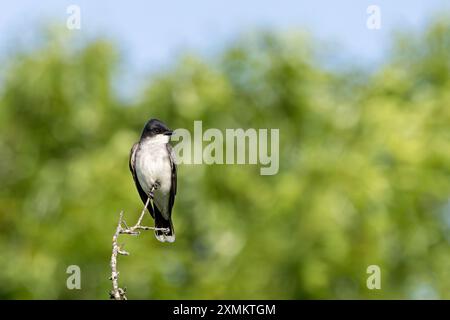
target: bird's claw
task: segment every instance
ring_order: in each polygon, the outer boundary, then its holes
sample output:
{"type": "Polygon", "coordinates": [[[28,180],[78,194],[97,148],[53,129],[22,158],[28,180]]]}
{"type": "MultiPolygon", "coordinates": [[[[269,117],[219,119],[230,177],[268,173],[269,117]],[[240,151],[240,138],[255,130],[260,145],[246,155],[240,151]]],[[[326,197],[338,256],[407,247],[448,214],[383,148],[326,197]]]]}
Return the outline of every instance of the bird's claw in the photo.
{"type": "Polygon", "coordinates": [[[154,191],[158,189],[160,187],[160,183],[159,181],[155,181],[149,193],[149,196],[153,201],[154,197],[154,191]]]}

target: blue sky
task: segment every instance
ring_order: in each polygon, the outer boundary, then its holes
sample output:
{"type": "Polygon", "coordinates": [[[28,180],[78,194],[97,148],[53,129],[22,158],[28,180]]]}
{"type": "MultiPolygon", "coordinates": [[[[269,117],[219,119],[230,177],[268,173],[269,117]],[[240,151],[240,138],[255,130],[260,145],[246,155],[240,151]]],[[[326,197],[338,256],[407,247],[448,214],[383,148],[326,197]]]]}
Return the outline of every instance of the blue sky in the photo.
{"type": "Polygon", "coordinates": [[[206,54],[215,50],[240,33],[262,28],[282,31],[291,29],[305,30],[313,34],[319,40],[338,44],[335,50],[352,60],[370,65],[378,63],[382,60],[392,30],[399,28],[414,30],[420,30],[434,14],[445,11],[450,12],[450,1],[446,0],[390,0],[347,0],[333,1],[315,0],[305,1],[301,0],[283,1],[252,0],[242,1],[231,0],[223,1],[192,0],[188,1],[112,1],[100,0],[44,1],[23,0],[3,2],[0,8],[0,52],[4,51],[12,41],[19,37],[32,36],[38,25],[48,22],[65,26],[67,17],[66,8],[73,3],[81,7],[81,30],[74,31],[84,36],[107,35],[118,43],[124,55],[125,61],[130,65],[132,70],[147,71],[169,63],[181,50],[190,49],[206,54]],[[373,3],[381,8],[381,29],[376,31],[366,28],[367,7],[373,3]]]}

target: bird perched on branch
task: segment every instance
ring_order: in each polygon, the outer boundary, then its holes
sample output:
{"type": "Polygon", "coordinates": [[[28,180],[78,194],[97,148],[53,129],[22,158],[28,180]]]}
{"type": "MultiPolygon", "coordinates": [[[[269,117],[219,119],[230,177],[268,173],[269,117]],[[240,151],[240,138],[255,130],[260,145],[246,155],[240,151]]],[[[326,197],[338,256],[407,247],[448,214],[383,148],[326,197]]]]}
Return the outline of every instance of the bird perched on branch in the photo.
{"type": "Polygon", "coordinates": [[[157,239],[162,242],[175,242],[175,233],[171,218],[172,210],[174,204],[177,187],[177,170],[171,145],[169,143],[172,132],[164,123],[156,119],[151,119],[145,125],[139,141],[133,145],[130,153],[129,164],[130,169],[139,194],[144,204],[148,204],[147,209],[155,221],[155,235],[157,239]],[[149,197],[152,201],[148,201],[149,197]]]}

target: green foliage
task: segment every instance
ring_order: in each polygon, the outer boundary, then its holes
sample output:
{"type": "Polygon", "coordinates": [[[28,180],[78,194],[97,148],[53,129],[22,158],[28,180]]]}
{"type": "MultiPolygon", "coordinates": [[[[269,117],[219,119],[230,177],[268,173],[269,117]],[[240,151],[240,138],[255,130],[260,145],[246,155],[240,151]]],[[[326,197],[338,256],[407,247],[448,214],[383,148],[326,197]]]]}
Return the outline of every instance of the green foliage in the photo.
{"type": "Polygon", "coordinates": [[[315,60],[314,50],[300,37],[262,34],[237,41],[211,63],[194,56],[185,56],[172,69],[153,76],[135,106],[122,102],[115,93],[112,85],[118,70],[118,55],[110,43],[98,39],[77,47],[52,37],[31,52],[20,52],[6,61],[0,98],[0,212],[0,298],[108,298],[111,242],[120,209],[124,209],[127,222],[134,223],[142,207],[127,166],[128,154],[146,120],[151,117],[161,118],[171,127],[193,129],[193,120],[203,120],[203,128],[280,128],[280,170],[276,176],[261,176],[257,165],[180,165],[179,170],[179,191],[173,212],[178,241],[170,245],[158,243],[150,232],[137,238],[120,236],[131,256],[119,258],[120,284],[127,286],[129,298],[191,299],[240,298],[298,299],[307,298],[450,298],[450,64],[450,26],[438,20],[423,35],[398,37],[390,60],[373,75],[326,71],[315,60]],[[82,274],[81,290],[67,290],[65,269],[72,264],[80,265],[82,274]],[[382,290],[366,289],[366,268],[373,264],[380,265],[382,273],[382,290]]]}

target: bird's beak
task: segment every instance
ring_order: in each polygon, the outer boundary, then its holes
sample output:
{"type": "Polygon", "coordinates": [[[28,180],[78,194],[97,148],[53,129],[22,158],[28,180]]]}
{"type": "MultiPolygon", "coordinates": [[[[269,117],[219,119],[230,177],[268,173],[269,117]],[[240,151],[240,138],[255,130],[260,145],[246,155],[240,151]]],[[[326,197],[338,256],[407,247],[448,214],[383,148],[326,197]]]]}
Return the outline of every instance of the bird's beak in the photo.
{"type": "Polygon", "coordinates": [[[164,135],[171,136],[173,133],[173,131],[168,131],[164,133],[164,135]]]}

